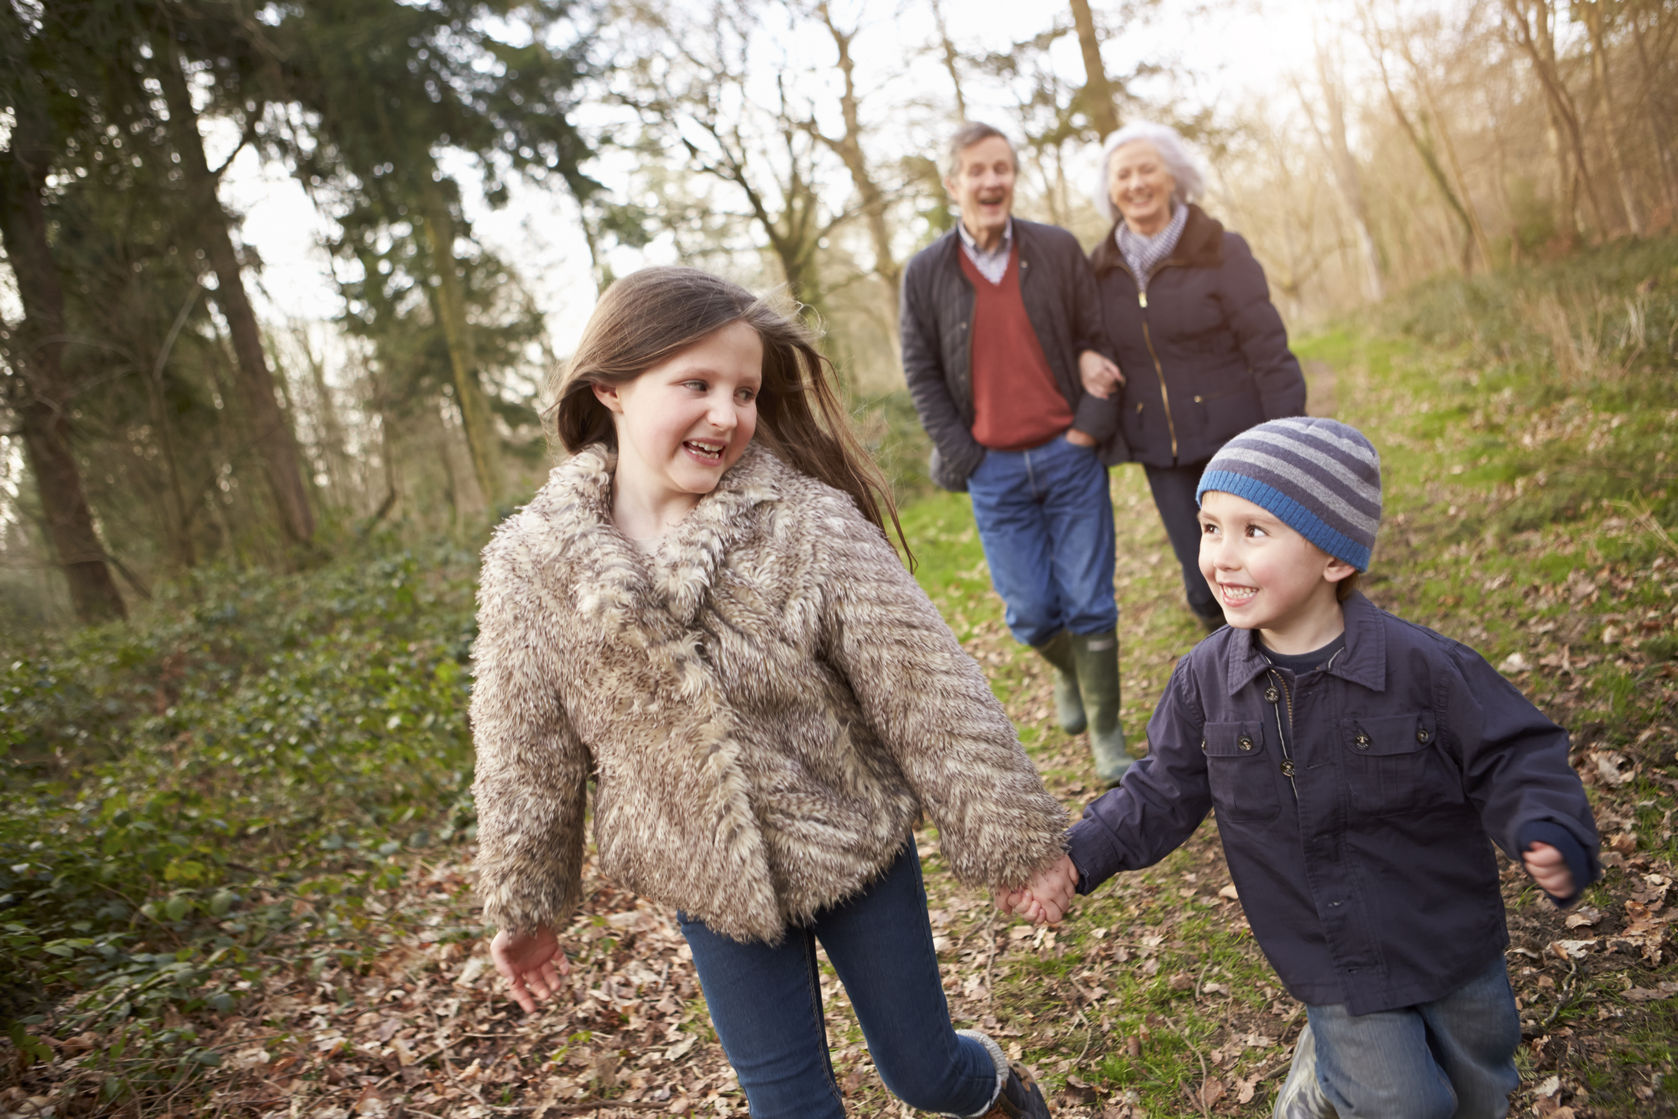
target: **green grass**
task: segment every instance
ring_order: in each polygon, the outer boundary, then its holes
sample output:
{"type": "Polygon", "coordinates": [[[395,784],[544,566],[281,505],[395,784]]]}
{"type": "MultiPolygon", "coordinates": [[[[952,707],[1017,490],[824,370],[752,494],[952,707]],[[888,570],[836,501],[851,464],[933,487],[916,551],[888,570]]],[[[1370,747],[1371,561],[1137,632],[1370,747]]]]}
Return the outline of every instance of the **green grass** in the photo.
{"type": "MultiPolygon", "coordinates": [[[[0,665],[0,796],[0,1010],[10,1034],[0,1104],[41,1094],[82,1115],[261,1114],[275,1085],[312,1110],[375,1088],[425,1114],[459,1103],[534,1108],[549,1085],[603,1101],[676,1084],[697,1113],[726,1114],[738,1101],[669,920],[602,881],[569,938],[577,992],[565,1006],[519,1022],[462,972],[483,950],[464,865],[471,851],[470,754],[464,719],[475,557],[454,548],[402,550],[385,545],[303,577],[209,574],[129,624],[43,638],[0,665]],[[416,1050],[449,1043],[410,1066],[395,1064],[376,1007],[398,1012],[416,1050]]],[[[1366,590],[1377,603],[1474,646],[1568,730],[1604,836],[1608,877],[1565,916],[1510,871],[1511,968],[1525,1026],[1516,1114],[1534,1111],[1533,1086],[1551,1076],[1579,1119],[1673,1112],[1678,1103],[1678,999],[1659,993],[1678,950],[1666,912],[1678,904],[1678,755],[1678,239],[1608,246],[1546,270],[1437,282],[1296,345],[1312,376],[1312,405],[1362,427],[1383,453],[1386,512],[1366,590]],[[1564,939],[1589,945],[1576,960],[1554,946],[1564,939]]],[[[960,1024],[983,1024],[1040,1071],[1059,1117],[1252,1115],[1267,1108],[1302,1020],[1245,929],[1211,824],[1157,866],[1113,880],[1050,933],[1011,925],[948,876],[931,829],[922,831],[929,897],[952,1009],[960,1024]]],[[[926,486],[924,440],[902,393],[862,404],[865,437],[899,487],[918,577],[989,677],[1051,789],[1075,812],[1094,796],[1085,741],[1059,731],[1043,666],[1007,636],[966,500],[926,486]]],[[[1135,749],[1173,664],[1200,636],[1139,468],[1113,471],[1125,725],[1135,749]]],[[[836,997],[829,1020],[840,1081],[855,1114],[901,1115],[875,1078],[852,1017],[836,997]]]]}

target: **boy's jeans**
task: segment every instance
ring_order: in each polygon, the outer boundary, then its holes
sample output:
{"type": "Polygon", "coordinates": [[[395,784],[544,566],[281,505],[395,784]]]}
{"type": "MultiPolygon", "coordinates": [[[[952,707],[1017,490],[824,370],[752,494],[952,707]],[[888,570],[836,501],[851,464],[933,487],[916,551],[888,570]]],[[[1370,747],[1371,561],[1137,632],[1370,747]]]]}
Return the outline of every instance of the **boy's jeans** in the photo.
{"type": "Polygon", "coordinates": [[[884,876],[861,893],[816,915],[809,927],[791,927],[778,945],[730,940],[684,914],[678,914],[718,1036],[744,1090],[754,1119],[844,1119],[846,1114],[830,1063],[816,951],[819,939],[854,1008],[876,1068],[889,1090],[918,1110],[972,1116],[987,1108],[998,1090],[996,1065],[980,1041],[955,1035],[938,971],[916,847],[911,840],[884,876]]]}
{"type": "Polygon", "coordinates": [[[1439,1000],[1415,1006],[1357,1016],[1348,1015],[1342,1005],[1307,1006],[1308,1026],[1296,1045],[1294,1065],[1278,1097],[1273,1119],[1490,1119],[1502,1119],[1508,1112],[1508,1095],[1519,1083],[1513,1057],[1520,1040],[1519,1021],[1503,958],[1499,957],[1483,973],[1439,1000]]]}
{"type": "Polygon", "coordinates": [[[993,585],[1005,604],[1005,620],[1016,640],[1028,645],[1042,645],[1064,630],[1078,635],[1103,633],[1116,627],[1117,610],[1114,598],[1115,539],[1108,473],[1094,449],[1068,443],[1064,434],[1037,448],[1015,452],[990,449],[966,482],[993,585]]]}

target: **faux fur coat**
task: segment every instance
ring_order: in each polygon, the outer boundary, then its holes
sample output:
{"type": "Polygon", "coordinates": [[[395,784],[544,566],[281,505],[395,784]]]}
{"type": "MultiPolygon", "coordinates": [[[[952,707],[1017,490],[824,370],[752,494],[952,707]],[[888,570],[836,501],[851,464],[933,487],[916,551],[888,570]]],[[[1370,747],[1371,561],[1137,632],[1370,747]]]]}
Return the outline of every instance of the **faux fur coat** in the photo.
{"type": "Polygon", "coordinates": [[[601,446],[587,448],[556,468],[531,503],[498,528],[483,557],[471,716],[477,752],[478,876],[487,921],[515,932],[565,925],[578,900],[587,783],[595,783],[595,834],[601,873],[734,939],[777,941],[786,927],[862,890],[890,865],[923,809],[939,827],[942,852],[960,881],[993,889],[1019,885],[1061,851],[1065,812],[1044,788],[985,679],[879,531],[848,498],[754,445],[649,556],[624,537],[611,522],[613,456],[601,446]]]}

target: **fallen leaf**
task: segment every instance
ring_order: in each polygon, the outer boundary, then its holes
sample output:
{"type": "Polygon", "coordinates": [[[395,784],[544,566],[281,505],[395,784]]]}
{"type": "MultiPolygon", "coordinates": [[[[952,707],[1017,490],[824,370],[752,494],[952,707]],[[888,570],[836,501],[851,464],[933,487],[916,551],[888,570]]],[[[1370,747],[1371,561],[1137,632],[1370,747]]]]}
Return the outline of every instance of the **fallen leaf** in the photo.
{"type": "Polygon", "coordinates": [[[1600,910],[1589,906],[1583,907],[1567,916],[1564,923],[1570,928],[1576,928],[1592,926],[1596,924],[1601,920],[1602,914],[1600,910]]]}
{"type": "Polygon", "coordinates": [[[1587,954],[1589,950],[1597,946],[1598,941],[1594,939],[1574,940],[1563,939],[1554,941],[1549,946],[1551,951],[1562,959],[1578,959],[1587,954]]]}
{"type": "Polygon", "coordinates": [[[1202,1108],[1210,1108],[1223,1098],[1228,1089],[1221,1079],[1213,1078],[1203,1082],[1197,1094],[1198,1100],[1202,1108]]]}

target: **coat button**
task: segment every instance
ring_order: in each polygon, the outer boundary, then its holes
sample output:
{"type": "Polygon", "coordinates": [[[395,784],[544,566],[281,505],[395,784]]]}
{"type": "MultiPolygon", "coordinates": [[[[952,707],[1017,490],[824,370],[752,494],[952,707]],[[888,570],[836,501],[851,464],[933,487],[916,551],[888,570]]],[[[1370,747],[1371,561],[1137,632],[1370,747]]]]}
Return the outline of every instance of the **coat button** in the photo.
{"type": "Polygon", "coordinates": [[[1372,742],[1366,733],[1360,732],[1354,739],[1354,743],[1357,749],[1362,750],[1368,750],[1372,742]]]}
{"type": "Polygon", "coordinates": [[[1295,772],[1295,767],[1294,763],[1290,758],[1281,762],[1280,769],[1283,775],[1292,778],[1295,772]]]}
{"type": "Polygon", "coordinates": [[[1207,744],[1205,739],[1203,738],[1200,743],[1200,748],[1203,753],[1205,753],[1207,748],[1207,744]]]}
{"type": "Polygon", "coordinates": [[[1266,689],[1265,696],[1266,700],[1272,703],[1278,702],[1280,697],[1278,689],[1273,686],[1266,689]]]}
{"type": "Polygon", "coordinates": [[[1430,732],[1425,728],[1417,730],[1416,738],[1419,743],[1425,744],[1429,742],[1431,737],[1430,732]]]}
{"type": "Polygon", "coordinates": [[[1253,748],[1253,741],[1250,736],[1243,734],[1237,740],[1239,748],[1243,751],[1251,751],[1253,748]]]}

